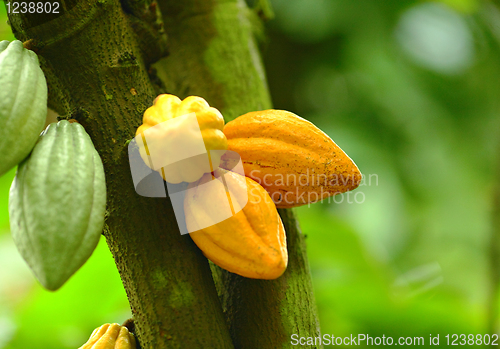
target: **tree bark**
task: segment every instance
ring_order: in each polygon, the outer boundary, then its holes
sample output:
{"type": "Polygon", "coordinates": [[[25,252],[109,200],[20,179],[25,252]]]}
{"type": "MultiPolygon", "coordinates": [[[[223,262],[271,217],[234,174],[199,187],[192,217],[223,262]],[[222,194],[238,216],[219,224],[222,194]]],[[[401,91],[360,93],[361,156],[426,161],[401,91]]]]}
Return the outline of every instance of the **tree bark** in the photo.
{"type": "Polygon", "coordinates": [[[113,255],[129,299],[141,348],[233,348],[207,261],[188,235],[181,236],[169,200],[145,198],[136,194],[132,183],[127,150],[127,141],[133,138],[136,129],[141,124],[143,111],[152,104],[155,94],[147,72],[139,38],[131,28],[140,19],[124,12],[118,0],[80,0],[73,3],[66,1],[61,5],[63,14],[56,18],[40,14],[32,15],[10,14],[9,18],[14,34],[38,53],[49,84],[49,105],[60,114],[69,113],[85,127],[101,156],[105,167],[108,199],[106,224],[104,234],[113,255]]]}
{"type": "MultiPolygon", "coordinates": [[[[189,0],[185,1],[159,0],[169,41],[170,55],[155,65],[167,91],[183,98],[190,95],[200,95],[221,111],[227,122],[247,112],[272,108],[263,66],[254,33],[260,31],[258,15],[248,8],[243,0],[189,0]]],[[[274,348],[289,347],[292,333],[302,337],[316,337],[320,335],[319,323],[314,298],[304,239],[292,210],[279,210],[286,229],[289,258],[289,265],[284,275],[276,280],[252,280],[230,273],[212,265],[213,274],[223,306],[235,348],[274,348]]],[[[302,346],[314,348],[322,346],[302,346]]]]}
{"type": "Polygon", "coordinates": [[[228,121],[246,112],[270,108],[271,104],[264,72],[254,35],[258,19],[242,0],[159,0],[167,33],[170,56],[155,65],[164,86],[151,83],[157,80],[147,67],[165,54],[165,39],[154,3],[130,0],[64,0],[61,4],[61,15],[33,14],[8,14],[14,34],[38,54],[49,85],[49,105],[61,115],[66,114],[80,122],[91,136],[105,166],[108,196],[106,225],[104,233],[125,287],[133,314],[139,340],[144,348],[233,348],[266,348],[289,347],[292,333],[304,337],[317,337],[320,333],[303,237],[291,210],[279,210],[288,235],[289,267],[281,278],[271,281],[245,279],[212,266],[214,281],[206,259],[187,235],[181,237],[169,200],[139,197],[134,191],[127,154],[127,141],[133,138],[136,129],[141,123],[143,111],[149,107],[158,91],[173,93],[182,98],[192,94],[202,96],[221,111],[228,121]]]}

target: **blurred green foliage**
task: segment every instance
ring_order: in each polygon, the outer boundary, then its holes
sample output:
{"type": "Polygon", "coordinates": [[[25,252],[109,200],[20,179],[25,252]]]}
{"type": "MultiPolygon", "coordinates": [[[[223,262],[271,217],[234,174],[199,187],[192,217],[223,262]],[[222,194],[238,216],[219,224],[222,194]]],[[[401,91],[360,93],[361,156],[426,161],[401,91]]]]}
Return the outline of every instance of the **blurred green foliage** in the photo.
{"type": "Polygon", "coordinates": [[[440,345],[446,345],[445,334],[488,333],[489,293],[491,289],[489,246],[495,172],[498,165],[499,127],[500,11],[491,2],[463,1],[426,2],[422,1],[318,0],[274,0],[275,20],[269,23],[269,36],[265,52],[265,61],[271,90],[276,108],[291,110],[312,121],[329,134],[356,162],[367,181],[358,190],[358,202],[349,203],[346,194],[342,203],[323,203],[298,209],[301,225],[308,238],[308,249],[323,333],[342,335],[365,333],[374,336],[424,336],[427,346],[429,335],[441,334],[440,345]]]}
{"type": "MultiPolygon", "coordinates": [[[[354,192],[331,200],[297,209],[307,243],[322,332],[339,336],[362,333],[376,336],[406,337],[423,336],[428,347],[430,335],[440,334],[440,345],[446,346],[445,334],[488,334],[488,315],[491,309],[492,267],[489,253],[492,228],[493,191],[499,162],[500,100],[500,9],[490,1],[448,0],[437,2],[405,0],[273,0],[275,19],[267,23],[268,36],[263,48],[269,84],[276,108],[290,110],[312,121],[330,135],[358,165],[365,177],[363,185],[354,192]]],[[[14,175],[12,171],[0,179],[0,348],[76,348],[84,342],[92,329],[106,322],[123,322],[129,315],[127,301],[111,256],[103,239],[88,263],[58,292],[50,293],[40,288],[17,253],[8,233],[8,189],[14,175]]],[[[0,5],[0,39],[13,39],[6,22],[5,9],[0,5]]]]}

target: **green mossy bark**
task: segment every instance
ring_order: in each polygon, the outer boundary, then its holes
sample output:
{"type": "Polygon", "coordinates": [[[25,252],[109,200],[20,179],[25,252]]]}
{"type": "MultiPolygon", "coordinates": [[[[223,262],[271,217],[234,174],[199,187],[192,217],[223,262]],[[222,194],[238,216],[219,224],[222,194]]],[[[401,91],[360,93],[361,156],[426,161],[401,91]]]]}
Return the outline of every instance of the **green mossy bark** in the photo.
{"type": "MultiPolygon", "coordinates": [[[[319,335],[319,324],[316,313],[303,237],[291,210],[280,210],[288,235],[289,267],[283,276],[273,281],[246,279],[224,271],[212,265],[214,278],[229,326],[228,331],[207,261],[188,236],[180,236],[169,200],[144,198],[135,193],[131,179],[127,151],[127,142],[140,124],[143,111],[151,105],[159,86],[152,85],[146,65],[165,53],[162,47],[165,38],[152,15],[155,11],[154,4],[131,0],[124,1],[126,12],[117,0],[62,0],[61,15],[10,15],[9,19],[16,37],[38,53],[49,84],[49,105],[61,114],[69,114],[83,125],[91,136],[105,166],[108,195],[105,235],[128,295],[138,335],[143,348],[233,348],[232,340],[236,348],[289,348],[291,333],[306,337],[319,335]],[[152,46],[156,34],[158,45],[152,46]]],[[[184,1],[160,0],[171,55],[157,64],[158,74],[162,79],[167,92],[181,96],[200,95],[222,111],[227,121],[249,111],[271,108],[264,71],[253,33],[257,17],[241,0],[188,0],[184,1]]]]}
{"type": "Polygon", "coordinates": [[[191,95],[203,96],[211,105],[221,109],[227,122],[247,111],[271,108],[271,103],[267,88],[267,83],[259,52],[252,34],[252,16],[256,16],[246,6],[244,1],[191,0],[181,1],[160,0],[159,5],[163,14],[165,27],[169,40],[168,46],[170,55],[156,64],[159,76],[165,84],[166,91],[178,95],[181,99],[191,95]]]}
{"type": "MultiPolygon", "coordinates": [[[[254,34],[257,15],[247,7],[243,0],[158,0],[163,15],[170,54],[155,65],[168,93],[173,93],[183,98],[190,95],[202,96],[213,106],[220,109],[227,122],[247,112],[272,108],[263,67],[254,34]]],[[[247,279],[212,266],[214,277],[229,326],[235,348],[265,349],[270,348],[290,348],[291,334],[297,334],[302,337],[318,337],[320,332],[306,252],[304,237],[300,231],[292,210],[280,210],[287,234],[289,258],[289,264],[284,276],[272,281],[247,279]]],[[[316,349],[322,346],[308,346],[316,349]]]]}
{"type": "MultiPolygon", "coordinates": [[[[57,17],[39,14],[31,15],[11,14],[9,18],[15,36],[38,53],[49,84],[49,105],[61,114],[69,113],[85,127],[102,158],[105,167],[108,197],[105,236],[116,263],[129,299],[139,340],[143,349],[177,348],[233,348],[207,261],[188,236],[180,235],[169,200],[139,197],[135,192],[131,177],[127,149],[127,140],[133,138],[136,129],[141,123],[143,111],[151,105],[155,95],[144,61],[153,59],[162,50],[144,52],[145,46],[138,44],[141,40],[132,29],[138,18],[124,12],[119,0],[83,0],[71,2],[62,2],[61,15],[57,17]]],[[[152,30],[147,35],[156,35],[152,30]]]]}

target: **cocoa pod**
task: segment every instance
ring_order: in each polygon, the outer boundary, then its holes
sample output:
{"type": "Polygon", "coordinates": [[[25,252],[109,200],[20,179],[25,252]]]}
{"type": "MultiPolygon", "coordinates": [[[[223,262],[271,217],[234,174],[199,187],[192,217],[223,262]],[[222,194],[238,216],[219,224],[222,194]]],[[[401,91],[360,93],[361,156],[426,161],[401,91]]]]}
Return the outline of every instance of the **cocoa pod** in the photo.
{"type": "MultiPolygon", "coordinates": [[[[330,137],[310,122],[288,111],[276,110],[264,110],[245,114],[226,124],[223,130],[228,142],[228,149],[240,154],[243,164],[245,175],[256,181],[266,189],[278,208],[286,208],[298,206],[318,201],[330,196],[355,189],[361,181],[361,173],[355,164],[335,143],[330,137]]],[[[227,169],[231,169],[237,159],[229,152],[222,157],[220,166],[227,169]]]]}
{"type": "Polygon", "coordinates": [[[257,183],[251,179],[233,172],[218,169],[214,174],[214,179],[211,174],[206,174],[196,183],[190,184],[186,193],[184,205],[187,226],[191,237],[207,258],[222,268],[245,277],[260,279],[274,279],[280,276],[286,269],[288,258],[286,247],[286,235],[281,219],[274,204],[265,190],[257,183]],[[228,200],[234,215],[220,222],[213,222],[219,211],[226,209],[228,200]],[[218,185],[213,185],[212,181],[219,181],[218,185]],[[197,227],[203,227],[197,231],[197,227]]]}
{"type": "Polygon", "coordinates": [[[105,324],[94,330],[86,343],[78,349],[136,349],[136,341],[134,336],[127,328],[116,323],[111,324],[105,324]]]}
{"type": "Polygon", "coordinates": [[[181,101],[178,97],[168,94],[162,94],[156,98],[153,105],[144,112],[143,123],[136,131],[136,141],[139,146],[139,152],[146,165],[160,173],[165,181],[176,184],[182,182],[195,182],[201,178],[203,174],[211,172],[219,166],[220,162],[221,152],[209,152],[213,150],[227,150],[227,141],[222,131],[224,124],[223,115],[215,108],[211,107],[202,97],[190,96],[181,101]]]}
{"type": "Polygon", "coordinates": [[[37,141],[38,137],[44,126],[47,114],[47,87],[44,75],[40,67],[37,55],[33,52],[24,48],[20,41],[16,40],[12,42],[6,41],[0,41],[0,152],[2,159],[0,163],[0,176],[21,162],[30,152],[37,141]]]}
{"type": "Polygon", "coordinates": [[[10,190],[9,209],[11,233],[18,250],[42,285],[49,290],[55,290],[62,286],[88,259],[97,245],[103,228],[106,199],[106,190],[103,166],[100,158],[89,136],[80,124],[61,121],[52,124],[44,131],[30,156],[20,164],[10,190]]]}

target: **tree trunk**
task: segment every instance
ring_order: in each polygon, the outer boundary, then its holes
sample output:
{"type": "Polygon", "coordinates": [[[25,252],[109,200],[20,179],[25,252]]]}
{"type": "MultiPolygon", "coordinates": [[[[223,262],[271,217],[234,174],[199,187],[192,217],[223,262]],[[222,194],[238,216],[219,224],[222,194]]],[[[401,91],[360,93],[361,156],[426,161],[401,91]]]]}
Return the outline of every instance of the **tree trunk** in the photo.
{"type": "Polygon", "coordinates": [[[39,54],[49,85],[49,105],[61,114],[69,113],[82,124],[90,135],[103,160],[106,176],[108,197],[106,226],[104,234],[114,257],[129,299],[139,339],[144,348],[233,348],[207,262],[188,235],[181,236],[169,200],[145,198],[136,194],[132,183],[127,151],[127,140],[133,139],[136,128],[141,124],[143,111],[152,104],[155,94],[146,69],[138,37],[131,28],[139,19],[125,13],[117,0],[90,0],[62,4],[67,12],[55,19],[38,14],[29,16],[11,15],[10,20],[15,36],[23,41],[31,39],[28,44],[39,54]]]}
{"type": "MultiPolygon", "coordinates": [[[[159,0],[169,41],[170,55],[157,64],[158,72],[168,91],[183,97],[190,95],[200,95],[221,111],[227,122],[247,112],[272,108],[264,70],[253,32],[258,31],[259,17],[248,8],[243,0],[226,1],[218,0],[191,0],[187,1],[159,0]]],[[[297,334],[302,337],[315,337],[320,335],[320,331],[303,237],[292,210],[279,210],[286,229],[289,257],[289,265],[284,275],[275,281],[247,279],[213,266],[214,275],[235,348],[273,348],[290,346],[291,334],[297,334]]]]}
{"type": "MultiPolygon", "coordinates": [[[[108,196],[105,236],[119,271],[130,302],[139,340],[144,348],[233,348],[266,348],[289,347],[291,334],[307,337],[319,336],[319,324],[316,313],[303,238],[291,210],[279,210],[288,233],[289,266],[282,278],[272,281],[246,279],[212,266],[220,300],[207,261],[188,235],[180,236],[170,200],[146,198],[136,195],[131,178],[127,150],[127,141],[133,138],[136,129],[141,123],[143,113],[160,90],[154,75],[148,75],[148,65],[165,55],[165,39],[154,3],[130,0],[66,0],[61,2],[60,15],[38,14],[8,14],[14,34],[38,54],[49,85],[49,106],[62,115],[77,119],[87,129],[105,165],[108,196]]],[[[167,33],[170,56],[156,65],[167,92],[182,97],[199,94],[220,110],[228,121],[248,111],[265,109],[271,106],[260,56],[252,32],[258,20],[242,1],[189,0],[183,1],[159,0],[167,33]]]]}

